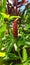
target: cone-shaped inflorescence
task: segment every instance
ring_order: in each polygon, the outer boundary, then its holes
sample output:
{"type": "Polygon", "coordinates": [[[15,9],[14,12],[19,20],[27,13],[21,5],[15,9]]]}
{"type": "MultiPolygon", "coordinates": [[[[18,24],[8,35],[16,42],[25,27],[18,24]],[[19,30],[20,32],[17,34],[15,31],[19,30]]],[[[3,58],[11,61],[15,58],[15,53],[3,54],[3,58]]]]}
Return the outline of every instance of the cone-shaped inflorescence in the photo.
{"type": "Polygon", "coordinates": [[[13,34],[14,38],[17,38],[18,36],[18,28],[17,24],[18,18],[14,20],[13,25],[13,34]]]}

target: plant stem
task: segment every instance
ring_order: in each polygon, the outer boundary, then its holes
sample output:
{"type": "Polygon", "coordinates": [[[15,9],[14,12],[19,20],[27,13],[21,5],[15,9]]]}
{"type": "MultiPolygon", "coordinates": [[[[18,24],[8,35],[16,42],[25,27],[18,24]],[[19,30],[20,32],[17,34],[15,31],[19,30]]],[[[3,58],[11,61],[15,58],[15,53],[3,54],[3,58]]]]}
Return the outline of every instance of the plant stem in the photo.
{"type": "Polygon", "coordinates": [[[21,61],[22,63],[22,58],[19,52],[19,49],[18,52],[19,58],[21,61]]]}

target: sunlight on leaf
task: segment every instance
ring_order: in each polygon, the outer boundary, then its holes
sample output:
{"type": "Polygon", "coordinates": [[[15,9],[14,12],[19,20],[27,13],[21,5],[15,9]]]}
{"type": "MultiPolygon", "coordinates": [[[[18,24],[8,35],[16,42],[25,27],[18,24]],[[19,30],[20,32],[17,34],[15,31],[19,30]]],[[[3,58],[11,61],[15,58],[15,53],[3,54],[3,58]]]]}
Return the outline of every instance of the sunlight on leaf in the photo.
{"type": "Polygon", "coordinates": [[[4,57],[6,55],[5,52],[0,52],[0,57],[4,57]]]}

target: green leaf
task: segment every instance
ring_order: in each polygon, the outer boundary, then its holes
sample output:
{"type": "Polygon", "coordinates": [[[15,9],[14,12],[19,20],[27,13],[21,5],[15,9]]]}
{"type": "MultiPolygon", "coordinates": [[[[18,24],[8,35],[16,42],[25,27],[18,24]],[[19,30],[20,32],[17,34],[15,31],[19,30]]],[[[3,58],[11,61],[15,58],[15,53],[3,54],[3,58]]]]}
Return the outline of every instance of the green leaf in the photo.
{"type": "Polygon", "coordinates": [[[18,57],[15,53],[9,53],[8,56],[10,60],[15,60],[19,59],[19,55],[18,57]]]}
{"type": "Polygon", "coordinates": [[[0,52],[0,57],[5,57],[6,53],[5,55],[5,52],[0,52]]]}
{"type": "Polygon", "coordinates": [[[27,51],[26,50],[24,46],[23,48],[23,62],[26,61],[27,61],[27,62],[26,62],[22,65],[28,65],[28,63],[27,58],[28,59],[27,51]]]}

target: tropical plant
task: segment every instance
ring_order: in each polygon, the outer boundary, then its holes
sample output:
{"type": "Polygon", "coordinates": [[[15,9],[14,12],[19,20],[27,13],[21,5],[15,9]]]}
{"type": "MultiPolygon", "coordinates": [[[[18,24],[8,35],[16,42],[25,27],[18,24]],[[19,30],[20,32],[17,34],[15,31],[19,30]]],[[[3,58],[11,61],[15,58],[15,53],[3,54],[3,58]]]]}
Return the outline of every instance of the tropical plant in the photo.
{"type": "MultiPolygon", "coordinates": [[[[7,2],[7,0],[4,0],[2,1],[2,0],[0,1],[0,65],[30,65],[30,3],[27,3],[27,1],[24,0],[24,1],[22,0],[21,2],[18,2],[18,4],[17,3],[15,5],[13,5],[13,8],[15,6],[17,7],[18,5],[20,5],[20,8],[23,4],[26,4],[25,6],[25,9],[22,12],[20,11],[17,17],[17,8],[16,8],[16,17],[15,14],[13,14],[14,12],[13,13],[11,12],[11,14],[10,13],[8,13],[9,12],[9,9],[8,9],[8,12],[6,13],[6,2],[7,2]],[[15,16],[11,16],[11,14],[15,16]],[[27,4],[26,3],[27,3],[27,4]]],[[[14,11],[14,8],[13,11],[14,11]]],[[[8,3],[9,4],[9,3],[8,3]]]]}

